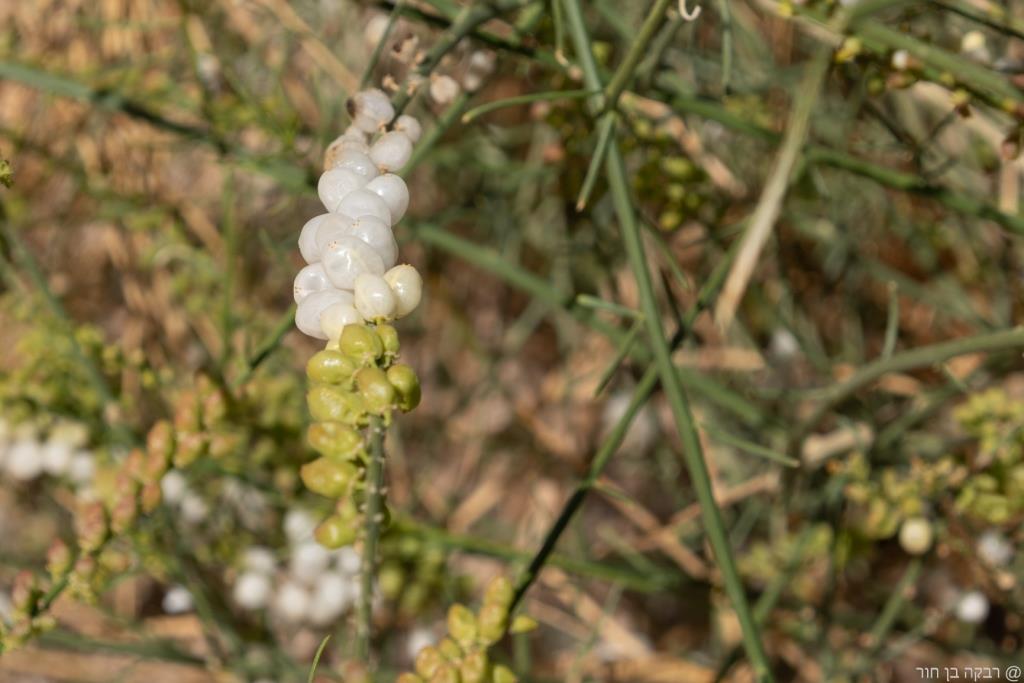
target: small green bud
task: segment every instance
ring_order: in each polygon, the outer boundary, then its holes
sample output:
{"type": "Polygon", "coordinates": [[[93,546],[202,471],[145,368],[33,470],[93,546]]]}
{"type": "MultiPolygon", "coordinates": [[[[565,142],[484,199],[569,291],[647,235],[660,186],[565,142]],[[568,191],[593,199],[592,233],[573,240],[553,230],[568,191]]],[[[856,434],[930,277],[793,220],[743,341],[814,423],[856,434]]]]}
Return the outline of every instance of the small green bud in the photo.
{"type": "Polygon", "coordinates": [[[308,441],[311,447],[323,456],[341,459],[354,459],[363,451],[364,447],[363,437],[359,432],[346,425],[339,422],[317,422],[310,425],[307,434],[308,441]]]}
{"type": "Polygon", "coordinates": [[[520,614],[514,618],[509,630],[513,634],[525,633],[530,632],[539,627],[537,621],[525,614],[520,614]]]}
{"type": "Polygon", "coordinates": [[[452,638],[446,637],[439,643],[438,648],[444,658],[451,662],[457,662],[463,657],[463,650],[452,638]]]}
{"type": "Polygon", "coordinates": [[[517,683],[518,679],[516,675],[507,667],[499,664],[495,666],[492,675],[493,683],[517,683]]]}
{"type": "Polygon", "coordinates": [[[413,409],[419,404],[421,397],[421,389],[419,379],[415,372],[410,366],[402,364],[395,364],[387,370],[387,379],[397,391],[400,397],[398,404],[401,410],[407,412],[413,409]]]}
{"type": "Polygon", "coordinates": [[[359,531],[357,526],[337,515],[332,515],[319,524],[314,533],[315,540],[322,546],[329,549],[336,549],[353,544],[359,531]]]}
{"type": "Polygon", "coordinates": [[[476,619],[470,610],[461,604],[455,604],[450,607],[447,617],[447,621],[448,631],[459,644],[465,647],[470,645],[476,640],[478,628],[477,627],[476,619]]]}
{"type": "Polygon", "coordinates": [[[492,602],[486,602],[479,611],[478,620],[479,639],[482,644],[491,645],[498,642],[503,636],[507,620],[507,608],[492,602]]]}
{"type": "Polygon", "coordinates": [[[336,350],[322,350],[312,356],[306,367],[307,375],[311,381],[320,383],[339,384],[347,383],[351,378],[357,367],[351,358],[336,350]]]}
{"type": "Polygon", "coordinates": [[[398,354],[400,346],[398,332],[391,324],[379,324],[375,329],[382,342],[385,355],[393,358],[398,354]]]}
{"type": "Polygon", "coordinates": [[[329,498],[341,498],[349,493],[359,474],[358,468],[350,463],[329,458],[321,457],[302,466],[300,473],[303,482],[310,491],[329,498]]]}
{"type": "Polygon", "coordinates": [[[458,670],[453,665],[445,664],[438,669],[430,679],[430,683],[461,683],[458,670]]]}
{"type": "Polygon", "coordinates": [[[514,591],[511,583],[505,576],[500,576],[492,580],[485,591],[484,600],[484,604],[494,604],[500,606],[506,613],[510,607],[514,598],[514,591]]]}
{"type": "Polygon", "coordinates": [[[357,325],[346,325],[339,338],[339,347],[342,352],[358,362],[365,364],[373,362],[382,356],[384,349],[382,340],[369,326],[355,324],[357,325]]]}
{"type": "Polygon", "coordinates": [[[385,414],[396,401],[396,391],[384,371],[376,367],[366,367],[358,371],[356,375],[356,383],[368,411],[375,414],[385,414]]]}
{"type": "Polygon", "coordinates": [[[445,664],[444,659],[438,649],[432,646],[428,646],[420,650],[416,658],[415,665],[416,673],[425,678],[431,679],[438,670],[445,664]]]}
{"type": "Polygon", "coordinates": [[[46,568],[52,580],[56,582],[70,569],[72,559],[70,550],[65,542],[57,537],[51,544],[47,552],[47,557],[46,568]]]}
{"type": "Polygon", "coordinates": [[[477,651],[467,655],[462,662],[459,668],[461,676],[462,683],[484,683],[487,676],[489,664],[488,657],[484,651],[477,651]]]}

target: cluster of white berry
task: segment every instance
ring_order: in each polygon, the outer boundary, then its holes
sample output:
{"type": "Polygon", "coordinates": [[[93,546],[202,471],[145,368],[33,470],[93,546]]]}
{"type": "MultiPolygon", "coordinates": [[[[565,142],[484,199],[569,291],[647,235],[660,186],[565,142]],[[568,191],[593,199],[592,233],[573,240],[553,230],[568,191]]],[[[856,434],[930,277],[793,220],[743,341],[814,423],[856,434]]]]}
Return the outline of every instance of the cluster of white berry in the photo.
{"type": "Polygon", "coordinates": [[[88,438],[88,431],[82,424],[67,422],[60,422],[51,427],[44,438],[35,425],[27,423],[12,425],[0,419],[0,471],[15,481],[28,482],[45,475],[66,478],[76,490],[84,495],[90,490],[95,470],[95,458],[92,452],[84,448],[88,438]]]}
{"type": "Polygon", "coordinates": [[[398,251],[392,228],[404,216],[410,200],[407,185],[397,173],[411,158],[413,147],[422,130],[416,118],[402,114],[387,131],[396,111],[383,91],[372,89],[357,93],[348,103],[354,123],[328,147],[325,157],[325,171],[318,181],[318,195],[328,212],[306,222],[299,237],[299,250],[307,264],[294,280],[294,294],[297,305],[296,324],[303,333],[321,340],[337,341],[345,325],[384,321],[408,315],[420,304],[423,280],[411,265],[397,265],[398,251]]]}
{"type": "Polygon", "coordinates": [[[289,544],[287,565],[280,565],[274,552],[266,547],[254,546],[247,549],[242,558],[241,567],[233,586],[233,600],[242,610],[253,611],[268,609],[283,624],[294,626],[304,624],[314,627],[325,627],[334,623],[356,603],[360,595],[359,572],[362,558],[350,547],[333,550],[325,549],[312,538],[317,521],[307,511],[296,509],[286,513],[284,528],[289,544]]]}

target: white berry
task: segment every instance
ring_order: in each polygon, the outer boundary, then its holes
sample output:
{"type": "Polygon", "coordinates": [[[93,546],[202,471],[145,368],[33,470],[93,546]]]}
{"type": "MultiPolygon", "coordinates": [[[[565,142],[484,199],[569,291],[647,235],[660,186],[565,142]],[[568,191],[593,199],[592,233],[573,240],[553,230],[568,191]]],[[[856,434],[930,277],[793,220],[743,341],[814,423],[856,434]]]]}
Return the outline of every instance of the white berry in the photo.
{"type": "Polygon", "coordinates": [[[332,168],[322,174],[318,182],[318,194],[321,201],[329,212],[335,212],[343,198],[351,191],[364,187],[368,181],[365,177],[348,168],[332,168]]]}
{"type": "Polygon", "coordinates": [[[327,336],[322,332],[320,318],[322,313],[333,304],[342,303],[352,303],[351,294],[334,289],[329,289],[314,293],[305,298],[298,306],[296,313],[296,324],[300,331],[309,336],[319,339],[326,340],[327,336]]]}
{"type": "Polygon", "coordinates": [[[322,313],[320,318],[322,331],[328,340],[337,340],[346,325],[363,323],[364,318],[354,305],[338,303],[329,307],[322,313]]]}
{"type": "Polygon", "coordinates": [[[921,555],[929,550],[933,541],[933,531],[931,523],[923,517],[912,517],[904,521],[899,532],[899,541],[902,548],[908,553],[914,555],[921,555]]]}
{"type": "Polygon", "coordinates": [[[388,206],[380,196],[367,189],[359,189],[348,193],[340,202],[337,209],[339,213],[356,218],[366,215],[375,216],[391,226],[391,213],[388,206]]]}
{"type": "Polygon", "coordinates": [[[307,297],[316,292],[325,290],[332,287],[323,265],[320,261],[306,266],[299,271],[294,281],[293,286],[294,299],[296,303],[300,303],[307,297]]]}
{"type": "Polygon", "coordinates": [[[371,246],[382,259],[385,269],[390,268],[396,264],[398,253],[398,246],[392,230],[387,223],[376,217],[367,215],[353,221],[350,225],[350,234],[371,246]]]}
{"type": "Polygon", "coordinates": [[[249,571],[240,575],[234,585],[232,593],[234,601],[241,607],[248,610],[257,610],[266,606],[271,595],[271,580],[267,574],[249,571]]]}
{"type": "Polygon", "coordinates": [[[30,481],[35,479],[43,473],[43,464],[41,450],[37,441],[33,439],[20,439],[13,444],[7,454],[5,465],[10,476],[19,481],[30,481]]]}
{"type": "Polygon", "coordinates": [[[409,139],[411,143],[415,144],[420,139],[422,132],[422,127],[418,120],[412,116],[403,114],[396,119],[394,126],[394,130],[405,134],[409,139]]]}
{"type": "Polygon", "coordinates": [[[394,315],[399,318],[409,314],[419,305],[422,295],[422,278],[415,268],[407,264],[403,264],[390,269],[383,275],[395,295],[397,303],[394,315]]]}
{"type": "Polygon", "coordinates": [[[368,133],[376,132],[382,126],[387,124],[394,116],[394,109],[385,93],[378,89],[368,89],[353,96],[351,103],[351,113],[353,114],[354,124],[362,130],[368,133]]]}
{"type": "Polygon", "coordinates": [[[308,612],[310,603],[310,596],[308,591],[297,583],[289,581],[282,585],[275,596],[274,605],[275,610],[280,617],[286,621],[294,623],[301,621],[308,612]]]}
{"type": "Polygon", "coordinates": [[[82,450],[75,453],[70,462],[67,473],[70,480],[79,486],[85,486],[92,481],[95,473],[95,460],[92,452],[86,450],[82,450]]]}
{"type": "Polygon", "coordinates": [[[367,273],[363,273],[356,278],[354,286],[354,305],[361,315],[368,320],[378,320],[391,318],[397,307],[397,299],[388,282],[381,276],[367,273]]]}
{"type": "Polygon", "coordinates": [[[977,551],[982,560],[991,566],[996,567],[1000,567],[1009,564],[1013,557],[1014,549],[1012,545],[1007,541],[1003,535],[998,532],[992,530],[988,530],[982,534],[977,543],[977,551]]]}
{"type": "Polygon", "coordinates": [[[376,251],[365,242],[354,236],[348,235],[338,238],[330,242],[330,249],[324,252],[323,260],[327,274],[334,286],[340,289],[349,290],[353,288],[356,277],[363,273],[383,274],[385,270],[383,261],[376,251]]]}
{"type": "Polygon", "coordinates": [[[369,156],[382,172],[394,171],[403,168],[412,156],[412,144],[410,140],[404,133],[393,131],[383,135],[371,146],[369,156]]]}
{"type": "Polygon", "coordinates": [[[987,616],[989,611],[989,602],[986,596],[979,591],[974,590],[963,594],[957,603],[956,608],[956,614],[958,619],[966,623],[975,624],[983,622],[987,616]]]}
{"type": "Polygon", "coordinates": [[[353,148],[349,148],[341,151],[333,161],[332,170],[348,170],[363,178],[368,181],[377,176],[378,172],[377,166],[369,155],[369,152],[364,152],[353,148]]]}
{"type": "Polygon", "coordinates": [[[432,100],[437,104],[444,105],[453,101],[459,95],[460,87],[454,79],[446,75],[441,75],[432,78],[429,87],[429,94],[432,100]]]}
{"type": "Polygon", "coordinates": [[[269,548],[262,546],[252,546],[245,549],[243,556],[242,563],[245,569],[252,572],[268,575],[272,574],[276,569],[277,565],[277,561],[273,553],[269,548]]]}
{"type": "Polygon", "coordinates": [[[160,484],[162,495],[164,502],[170,505],[175,505],[180,503],[183,499],[188,489],[187,482],[184,476],[178,470],[169,470],[161,479],[160,484]]]}
{"type": "Polygon", "coordinates": [[[316,238],[318,231],[325,220],[333,214],[328,213],[319,215],[307,221],[302,228],[299,236],[298,245],[302,256],[306,263],[311,264],[320,261],[320,255],[316,238]]]}
{"type": "Polygon", "coordinates": [[[354,602],[355,594],[353,579],[335,572],[325,572],[316,579],[313,591],[313,600],[309,615],[310,622],[319,626],[325,626],[335,621],[354,602]]]}
{"type": "Polygon", "coordinates": [[[377,194],[385,203],[388,207],[391,215],[391,225],[396,225],[404,215],[409,205],[409,190],[404,180],[400,176],[390,173],[376,177],[366,185],[365,189],[377,194]]]}
{"type": "Polygon", "coordinates": [[[70,464],[73,454],[72,444],[64,440],[51,438],[42,445],[41,459],[42,457],[42,467],[44,471],[53,476],[60,476],[64,474],[70,464]]]}
{"type": "Polygon", "coordinates": [[[283,524],[284,531],[286,536],[290,542],[295,543],[312,538],[315,529],[318,524],[317,520],[309,511],[299,508],[294,508],[288,510],[284,517],[283,524]]]}
{"type": "Polygon", "coordinates": [[[190,592],[183,586],[179,585],[175,585],[168,590],[165,594],[162,601],[162,607],[165,613],[170,614],[180,614],[188,612],[193,609],[193,600],[190,592]]]}
{"type": "Polygon", "coordinates": [[[293,551],[289,567],[292,575],[301,581],[311,584],[326,570],[330,561],[330,554],[327,550],[314,540],[310,540],[300,543],[293,551]]]}

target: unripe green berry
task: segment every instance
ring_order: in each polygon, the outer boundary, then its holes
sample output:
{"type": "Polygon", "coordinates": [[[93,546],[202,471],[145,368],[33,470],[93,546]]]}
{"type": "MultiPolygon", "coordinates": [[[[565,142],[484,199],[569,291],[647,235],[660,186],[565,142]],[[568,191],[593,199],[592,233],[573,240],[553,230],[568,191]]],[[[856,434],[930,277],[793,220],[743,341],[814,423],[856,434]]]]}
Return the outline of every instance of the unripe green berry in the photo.
{"type": "Polygon", "coordinates": [[[367,367],[359,370],[356,375],[356,385],[364,401],[368,411],[375,414],[384,414],[391,408],[397,398],[395,388],[390,382],[386,373],[378,367],[367,367]]]}
{"type": "Polygon", "coordinates": [[[341,498],[349,493],[359,474],[358,468],[350,463],[329,458],[321,457],[302,466],[299,474],[307,488],[315,493],[331,498],[341,498]]]}
{"type": "Polygon", "coordinates": [[[430,679],[430,683],[460,683],[460,678],[458,670],[453,666],[449,664],[445,664],[440,668],[438,669],[430,679]]]}
{"type": "Polygon", "coordinates": [[[400,564],[396,562],[385,562],[380,568],[378,576],[378,585],[384,597],[390,600],[395,600],[401,595],[405,582],[405,573],[400,564]]]}
{"type": "Polygon", "coordinates": [[[502,637],[504,633],[508,615],[507,608],[492,602],[486,602],[479,611],[478,622],[479,639],[483,644],[490,645],[498,642],[502,637]]]}
{"type": "Polygon", "coordinates": [[[391,324],[378,324],[375,329],[382,342],[385,355],[392,358],[398,354],[400,347],[398,332],[391,324]]]}
{"type": "Polygon", "coordinates": [[[319,544],[329,549],[337,549],[354,543],[358,532],[358,527],[349,520],[344,519],[338,515],[332,515],[319,524],[314,533],[314,537],[319,544]]]}
{"type": "Polygon", "coordinates": [[[499,664],[495,666],[492,675],[492,679],[493,683],[517,683],[518,679],[516,675],[507,667],[499,664]]]}
{"type": "Polygon", "coordinates": [[[363,364],[372,363],[382,356],[384,349],[382,340],[371,328],[365,325],[355,324],[345,326],[339,338],[339,347],[342,353],[363,364]]]}
{"type": "Polygon", "coordinates": [[[351,358],[336,350],[322,350],[314,355],[307,364],[307,375],[311,381],[333,384],[343,384],[349,381],[357,367],[351,358]]]}
{"type": "Polygon", "coordinates": [[[307,402],[310,413],[315,421],[344,421],[349,415],[350,407],[346,397],[346,392],[331,386],[320,384],[312,387],[307,394],[307,402]]]}
{"type": "Polygon", "coordinates": [[[438,649],[432,646],[428,646],[420,650],[416,658],[415,665],[416,673],[425,678],[431,679],[438,670],[445,664],[444,659],[438,649]]]}
{"type": "Polygon", "coordinates": [[[390,367],[387,371],[387,378],[397,391],[400,398],[398,404],[400,409],[407,412],[413,409],[419,404],[421,397],[421,389],[419,379],[415,372],[409,365],[397,364],[390,367]]]}
{"type": "Polygon", "coordinates": [[[346,425],[339,422],[317,422],[310,425],[307,434],[308,441],[311,447],[323,456],[341,459],[354,459],[363,451],[364,447],[363,437],[359,432],[346,425]]]}
{"type": "Polygon", "coordinates": [[[450,662],[457,663],[463,657],[463,652],[459,645],[450,637],[444,637],[438,645],[438,649],[444,658],[450,662]]]}
{"type": "Polygon", "coordinates": [[[338,517],[346,522],[353,523],[361,518],[361,514],[354,498],[350,496],[338,501],[335,507],[335,512],[338,517]]]}
{"type": "Polygon", "coordinates": [[[461,604],[455,604],[450,607],[447,616],[447,622],[448,630],[451,635],[458,643],[464,647],[468,646],[476,640],[478,628],[477,627],[476,619],[470,610],[461,604]]]}
{"type": "Polygon", "coordinates": [[[467,655],[462,662],[459,668],[462,683],[484,683],[487,676],[489,663],[487,655],[484,651],[477,651],[467,655]]]}
{"type": "Polygon", "coordinates": [[[514,590],[510,581],[505,576],[499,576],[492,580],[486,589],[483,601],[487,604],[495,604],[500,606],[507,612],[511,605],[514,598],[514,590]]]}

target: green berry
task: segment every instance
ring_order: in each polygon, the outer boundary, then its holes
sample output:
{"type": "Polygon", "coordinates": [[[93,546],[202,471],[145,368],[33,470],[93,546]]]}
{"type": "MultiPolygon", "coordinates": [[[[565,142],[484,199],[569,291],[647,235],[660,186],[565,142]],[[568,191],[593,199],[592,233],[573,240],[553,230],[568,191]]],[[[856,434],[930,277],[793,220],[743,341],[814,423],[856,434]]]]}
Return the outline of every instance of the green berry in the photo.
{"type": "Polygon", "coordinates": [[[384,351],[383,341],[369,326],[356,324],[354,325],[346,325],[339,338],[339,347],[342,352],[362,364],[372,363],[381,357],[384,351]]]}
{"type": "Polygon", "coordinates": [[[451,662],[457,662],[463,657],[463,652],[459,645],[451,638],[446,637],[438,644],[438,649],[445,658],[446,659],[451,662]]]}
{"type": "Polygon", "coordinates": [[[407,412],[413,409],[419,404],[421,397],[421,389],[419,379],[415,372],[410,366],[402,364],[395,364],[387,370],[387,378],[397,391],[400,397],[399,404],[400,409],[407,412]]]}
{"type": "Polygon", "coordinates": [[[333,384],[343,384],[349,381],[357,367],[351,358],[336,350],[322,350],[314,355],[307,364],[307,375],[311,381],[333,384]]]}
{"type": "Polygon", "coordinates": [[[516,675],[507,667],[499,664],[494,667],[492,677],[493,683],[517,683],[518,679],[516,675]]]}
{"type": "Polygon", "coordinates": [[[375,414],[382,414],[387,412],[396,401],[396,390],[389,380],[387,374],[378,367],[366,367],[358,371],[356,375],[356,385],[364,401],[368,411],[375,414]]]}
{"type": "Polygon", "coordinates": [[[473,643],[476,639],[478,630],[477,627],[476,619],[470,610],[461,604],[453,604],[448,612],[447,619],[448,631],[457,642],[464,647],[473,643]]]}
{"type": "Polygon", "coordinates": [[[358,468],[350,463],[324,457],[321,457],[303,466],[300,471],[301,478],[308,489],[318,494],[331,498],[339,498],[349,493],[359,474],[358,468]]]}
{"type": "Polygon", "coordinates": [[[459,672],[451,665],[445,664],[435,672],[433,676],[430,679],[430,683],[460,683],[459,672]]]}
{"type": "Polygon", "coordinates": [[[416,658],[415,665],[416,673],[430,680],[438,670],[445,664],[444,659],[438,649],[432,646],[428,646],[420,650],[416,658]]]}
{"type": "Polygon", "coordinates": [[[341,459],[354,459],[363,451],[364,447],[363,437],[359,432],[344,424],[337,422],[318,422],[310,425],[307,434],[308,441],[311,447],[323,456],[341,459]]]}
{"type": "Polygon", "coordinates": [[[508,614],[506,608],[496,603],[486,602],[479,611],[478,622],[479,639],[483,644],[490,645],[498,642],[504,634],[508,614]]]}
{"type": "Polygon", "coordinates": [[[350,413],[349,403],[346,399],[346,393],[334,387],[322,384],[313,386],[307,393],[307,403],[313,419],[317,421],[344,421],[350,413]]]}
{"type": "Polygon", "coordinates": [[[405,582],[405,573],[400,564],[396,562],[385,562],[380,568],[378,576],[378,585],[384,597],[390,600],[395,600],[401,595],[405,582]]]}
{"type": "Polygon", "coordinates": [[[358,530],[357,526],[337,515],[332,515],[319,524],[314,533],[314,537],[319,544],[329,549],[337,549],[354,543],[358,530]]]}
{"type": "Polygon", "coordinates": [[[506,613],[510,607],[514,598],[514,591],[511,582],[503,576],[499,576],[491,582],[485,592],[484,599],[484,604],[494,604],[500,606],[506,613]]]}
{"type": "Polygon", "coordinates": [[[385,355],[392,357],[392,358],[398,354],[400,346],[398,332],[392,325],[386,324],[379,324],[375,329],[382,342],[385,355]]]}
{"type": "Polygon", "coordinates": [[[459,668],[462,683],[484,683],[487,677],[489,661],[485,652],[481,651],[477,651],[467,655],[462,662],[459,668]]]}

